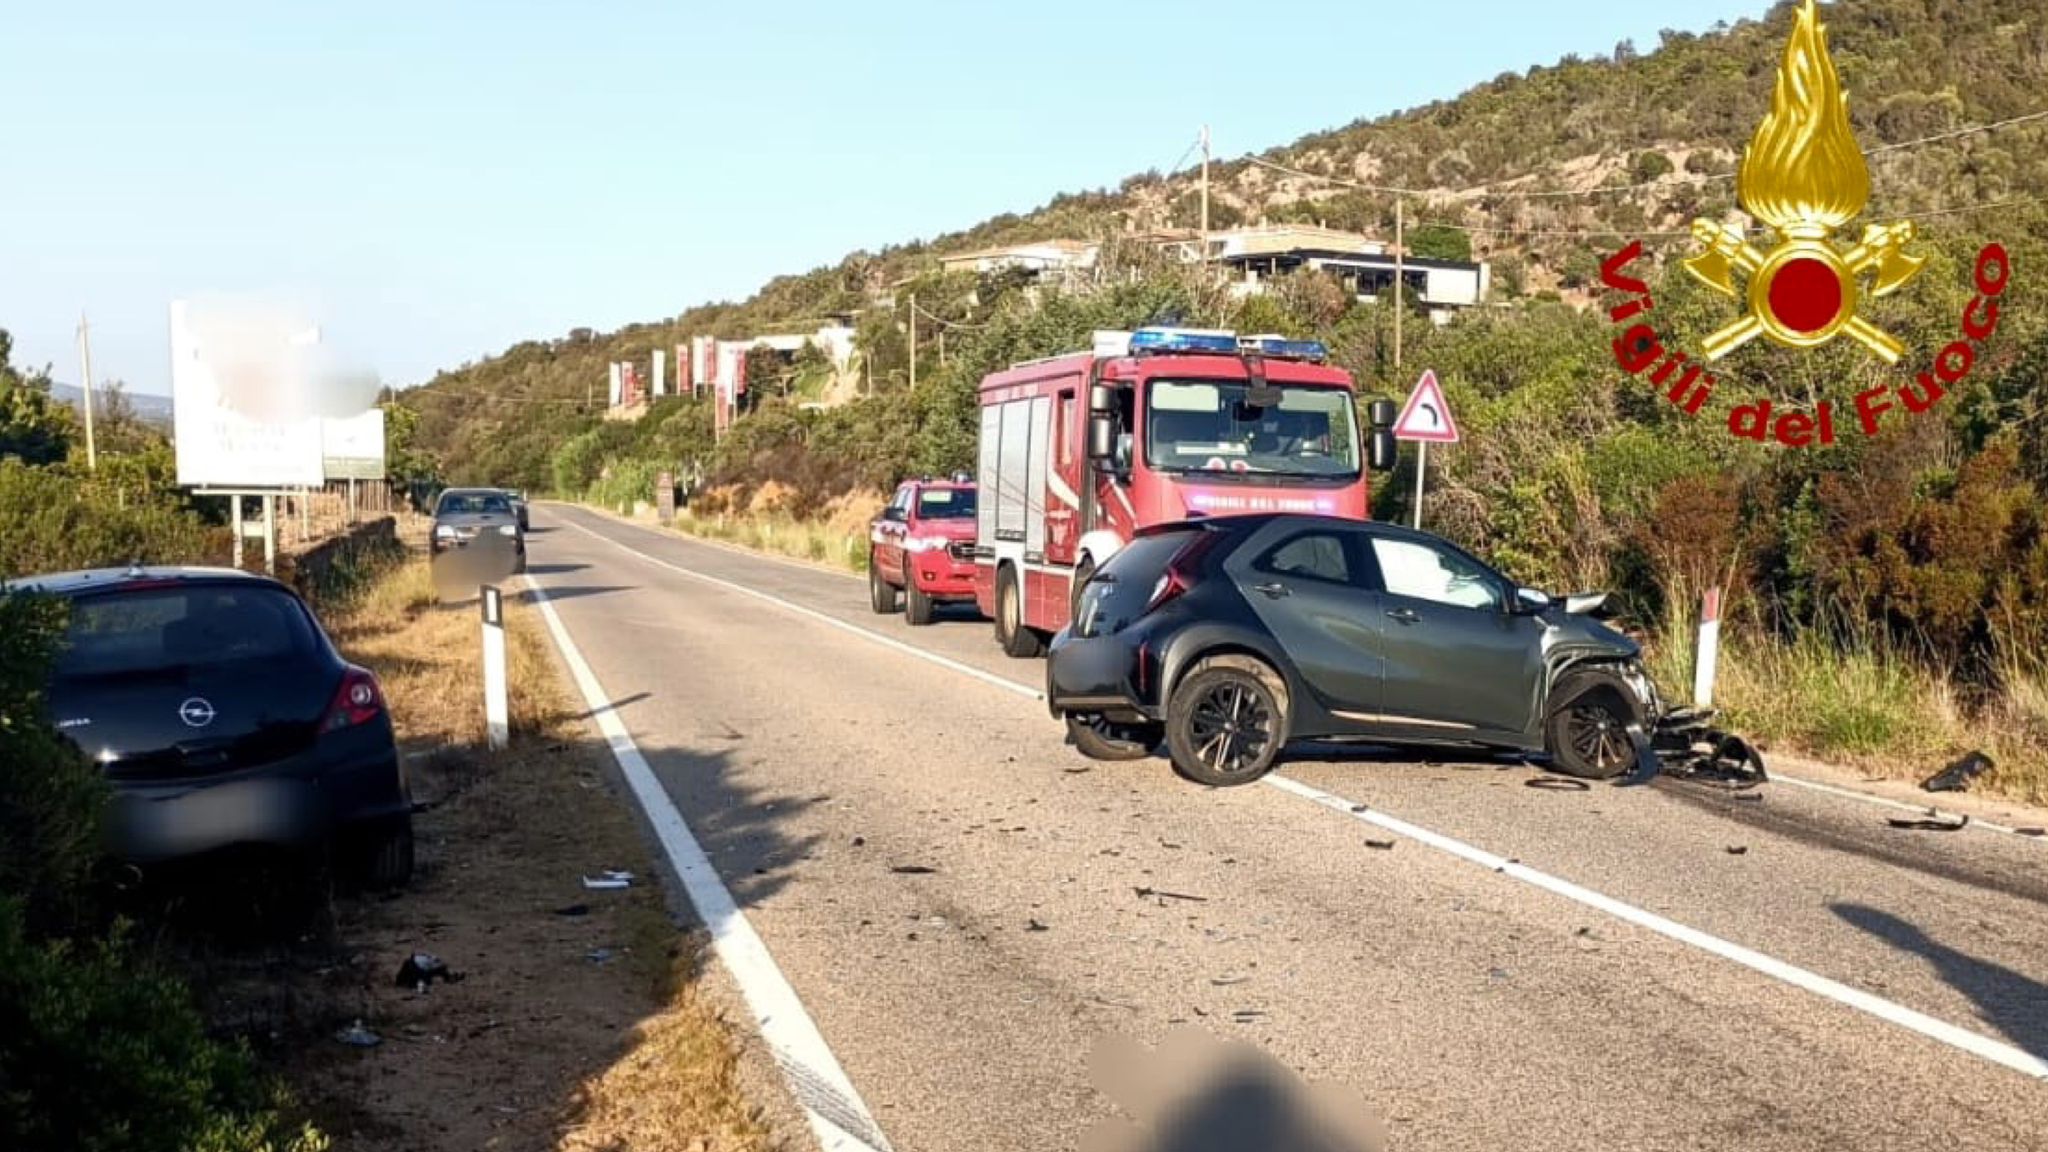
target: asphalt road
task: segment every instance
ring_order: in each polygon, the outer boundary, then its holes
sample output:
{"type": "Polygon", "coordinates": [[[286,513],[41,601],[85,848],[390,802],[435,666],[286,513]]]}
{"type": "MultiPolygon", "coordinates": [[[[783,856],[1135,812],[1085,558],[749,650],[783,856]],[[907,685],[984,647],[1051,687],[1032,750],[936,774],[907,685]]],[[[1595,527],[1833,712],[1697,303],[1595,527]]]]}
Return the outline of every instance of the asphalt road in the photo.
{"type": "Polygon", "coordinates": [[[1153,1042],[1178,1022],[1252,1041],[1308,1078],[1353,1084],[1386,1121],[1395,1149],[1940,1149],[2048,1148],[2048,842],[1982,831],[1914,832],[1888,826],[1895,811],[1778,783],[1748,801],[1690,784],[1551,790],[1528,765],[1320,753],[1290,762],[1272,784],[1215,792],[1180,781],[1163,761],[1090,765],[1033,698],[1043,666],[1002,656],[985,621],[955,617],[923,629],[870,613],[860,580],[716,547],[561,506],[536,507],[531,569],[636,743],[899,1152],[1068,1150],[1112,1107],[1091,1087],[1086,1054],[1107,1033],[1153,1042]]]}

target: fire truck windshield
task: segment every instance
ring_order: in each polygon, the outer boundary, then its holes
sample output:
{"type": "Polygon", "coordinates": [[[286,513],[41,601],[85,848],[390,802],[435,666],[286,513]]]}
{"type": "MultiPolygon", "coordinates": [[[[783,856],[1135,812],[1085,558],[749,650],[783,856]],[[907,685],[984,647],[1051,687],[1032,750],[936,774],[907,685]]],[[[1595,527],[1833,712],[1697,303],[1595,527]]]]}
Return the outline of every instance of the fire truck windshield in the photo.
{"type": "Polygon", "coordinates": [[[1347,389],[1283,385],[1279,405],[1262,409],[1247,405],[1247,385],[1239,381],[1197,380],[1158,380],[1151,383],[1145,415],[1145,460],[1154,470],[1167,473],[1261,474],[1305,478],[1355,479],[1361,474],[1353,397],[1347,389]]]}

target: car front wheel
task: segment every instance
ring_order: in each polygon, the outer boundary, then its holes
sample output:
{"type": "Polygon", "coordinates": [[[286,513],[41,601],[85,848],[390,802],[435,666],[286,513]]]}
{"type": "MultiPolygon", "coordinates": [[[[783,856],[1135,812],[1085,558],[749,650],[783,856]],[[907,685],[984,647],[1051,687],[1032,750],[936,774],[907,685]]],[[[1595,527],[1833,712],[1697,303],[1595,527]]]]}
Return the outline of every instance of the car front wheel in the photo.
{"type": "Polygon", "coordinates": [[[1149,757],[1163,736],[1163,726],[1154,724],[1118,724],[1097,716],[1070,715],[1064,718],[1071,741],[1084,756],[1092,760],[1113,762],[1134,761],[1149,757]]]}
{"type": "Polygon", "coordinates": [[[1552,694],[1560,703],[1551,712],[1546,723],[1546,739],[1553,764],[1560,773],[1577,778],[1603,781],[1623,775],[1635,764],[1636,752],[1629,728],[1641,719],[1623,688],[1609,677],[1583,673],[1566,677],[1552,694]]]}
{"type": "Polygon", "coordinates": [[[898,591],[884,579],[878,565],[871,555],[868,568],[868,578],[872,609],[875,614],[892,614],[898,610],[898,591]]]}
{"type": "Polygon", "coordinates": [[[1176,771],[1192,781],[1215,787],[1229,787],[1252,783],[1271,771],[1286,740],[1286,696],[1277,676],[1263,664],[1245,658],[1228,657],[1205,661],[1176,685],[1169,700],[1165,730],[1167,745],[1176,771]]]}
{"type": "Polygon", "coordinates": [[[913,626],[925,626],[932,622],[934,615],[934,604],[931,598],[917,586],[913,572],[906,562],[904,573],[904,587],[907,600],[906,621],[913,626]]]}

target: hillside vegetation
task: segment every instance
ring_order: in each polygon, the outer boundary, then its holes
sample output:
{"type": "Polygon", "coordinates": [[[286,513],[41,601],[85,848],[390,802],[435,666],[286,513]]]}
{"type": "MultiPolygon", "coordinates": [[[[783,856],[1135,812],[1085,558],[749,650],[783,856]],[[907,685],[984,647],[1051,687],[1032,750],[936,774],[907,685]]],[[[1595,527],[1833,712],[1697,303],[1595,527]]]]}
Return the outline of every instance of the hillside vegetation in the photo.
{"type": "MultiPolygon", "coordinates": [[[[1240,303],[1133,236],[1194,221],[1191,177],[1147,173],[935,240],[884,249],[769,283],[753,297],[610,333],[577,332],[449,371],[399,399],[417,414],[416,445],[456,479],[510,483],[615,502],[649,498],[657,469],[705,467],[724,508],[800,518],[847,513],[847,495],[973,461],[973,383],[997,365],[1083,346],[1090,329],[1174,320],[1322,337],[1368,393],[1399,397],[1425,365],[1443,377],[1466,442],[1432,456],[1426,525],[1484,551],[1523,580],[1556,588],[1607,587],[1660,636],[1666,681],[1687,684],[1683,641],[1701,588],[1727,586],[1734,631],[1724,694],[1742,717],[1770,735],[1833,753],[1879,753],[1913,771],[1968,740],[1995,747],[2007,786],[2047,795],[2048,693],[2037,657],[2048,638],[2048,433],[2039,417],[2048,323],[2037,270],[2048,267],[2048,115],[2048,86],[2048,0],[1844,0],[1821,9],[1873,190],[1859,224],[1914,219],[1925,271],[1866,314],[1912,350],[1893,368],[1846,340],[1812,355],[1751,344],[1715,369],[1722,382],[1695,416],[1617,365],[1601,261],[1638,237],[1659,336],[1689,350],[1738,313],[1679,269],[1694,217],[1730,218],[1735,161],[1767,110],[1797,5],[1782,2],[1758,20],[1506,75],[1454,98],[1213,166],[1213,221],[1311,220],[1391,237],[1396,194],[1405,200],[1416,250],[1492,261],[1497,303],[1439,330],[1413,315],[1397,358],[1389,307],[1361,304],[1319,276],[1295,277],[1240,303]],[[639,423],[603,423],[585,400],[605,397],[605,366],[704,334],[735,338],[838,313],[856,314],[865,396],[827,411],[799,411],[765,361],[740,427],[714,448],[708,407],[663,400],[639,423]],[[1856,394],[1906,384],[1960,334],[1980,248],[2003,243],[2013,272],[1997,329],[1929,414],[1911,417],[1894,397],[1875,437],[1856,427],[1856,394]],[[1061,236],[1106,243],[1095,281],[1064,293],[935,272],[938,253],[1061,236]],[[1730,436],[1730,409],[1766,396],[1781,409],[1833,404],[1838,441],[1794,450],[1730,436]],[[920,305],[917,386],[909,386],[906,296],[920,305]]],[[[1413,463],[1373,484],[1376,515],[1406,515],[1413,463]]]]}

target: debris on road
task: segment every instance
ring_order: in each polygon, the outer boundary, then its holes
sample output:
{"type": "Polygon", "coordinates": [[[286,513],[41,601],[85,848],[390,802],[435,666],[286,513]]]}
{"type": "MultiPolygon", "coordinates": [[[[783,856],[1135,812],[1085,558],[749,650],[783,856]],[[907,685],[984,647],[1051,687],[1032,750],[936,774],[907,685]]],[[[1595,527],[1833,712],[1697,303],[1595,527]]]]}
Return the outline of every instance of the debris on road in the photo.
{"type": "Polygon", "coordinates": [[[1965,792],[1977,777],[1994,767],[1993,761],[1981,751],[1974,751],[1947,766],[1940,772],[1922,782],[1921,789],[1930,792],[1965,792]]]}
{"type": "Polygon", "coordinates": [[[867,840],[862,836],[854,836],[851,842],[853,847],[861,847],[865,846],[867,840]]]}
{"type": "Polygon", "coordinates": [[[335,1038],[338,1042],[349,1046],[361,1048],[372,1048],[381,1044],[381,1037],[364,1027],[362,1022],[359,1018],[351,1026],[336,1033],[335,1038]]]}
{"type": "Polygon", "coordinates": [[[1211,984],[1220,987],[1231,986],[1248,982],[1252,977],[1233,974],[1224,976],[1212,978],[1211,984]]]}
{"type": "Polygon", "coordinates": [[[615,957],[613,949],[600,947],[589,951],[584,955],[588,961],[601,966],[615,957]]]}
{"type": "Polygon", "coordinates": [[[1172,899],[1193,902],[1207,902],[1207,897],[1184,894],[1144,887],[1137,887],[1133,890],[1140,899],[1157,898],[1163,906],[1165,900],[1172,899]]]}
{"type": "Polygon", "coordinates": [[[2016,834],[2023,836],[2037,838],[2048,837],[2048,828],[2034,827],[2024,827],[2015,829],[2016,834]]]}
{"type": "Polygon", "coordinates": [[[1030,932],[1044,932],[1050,930],[1047,925],[1034,918],[1028,919],[1026,930],[1030,932]]]}
{"type": "Polygon", "coordinates": [[[415,952],[403,962],[394,981],[395,986],[423,992],[436,980],[451,983],[461,982],[465,974],[450,970],[439,958],[425,952],[415,952]]]}
{"type": "Polygon", "coordinates": [[[590,908],[589,904],[577,903],[558,908],[553,910],[554,915],[566,917],[580,917],[588,915],[590,908]]]}
{"type": "Polygon", "coordinates": [[[1391,840],[1381,840],[1369,839],[1364,842],[1368,848],[1385,851],[1392,850],[1396,847],[1396,842],[1391,840]]]}
{"type": "Polygon", "coordinates": [[[590,890],[616,890],[630,888],[634,879],[632,872],[613,870],[606,870],[595,878],[586,875],[582,877],[583,887],[590,890]]]}
{"type": "Polygon", "coordinates": [[[1961,814],[1953,821],[1943,820],[1939,812],[1930,809],[1928,816],[1920,818],[1893,818],[1888,821],[1891,827],[1904,830],[1950,832],[1960,830],[1968,825],[1970,818],[1967,814],[1961,814]]]}
{"type": "Polygon", "coordinates": [[[1586,781],[1547,776],[1540,776],[1527,781],[1525,786],[1540,790],[1580,792],[1590,791],[1590,785],[1586,781]]]}
{"type": "Polygon", "coordinates": [[[936,873],[937,869],[932,867],[920,865],[899,865],[891,868],[892,873],[902,875],[927,875],[936,873]]]}
{"type": "Polygon", "coordinates": [[[1749,847],[1740,845],[1732,845],[1725,848],[1728,854],[1737,856],[1746,855],[1749,847]]]}

